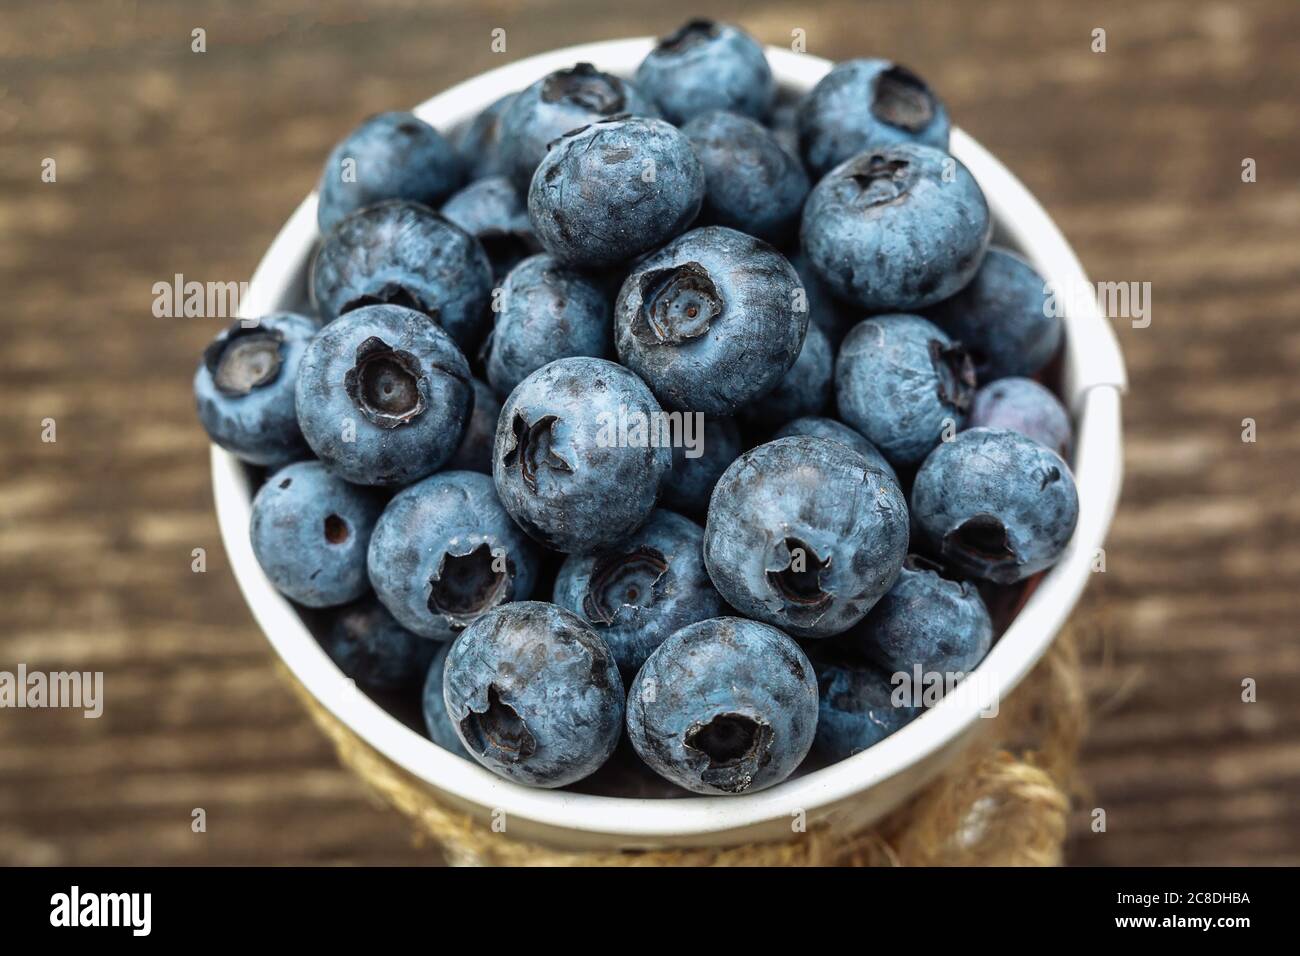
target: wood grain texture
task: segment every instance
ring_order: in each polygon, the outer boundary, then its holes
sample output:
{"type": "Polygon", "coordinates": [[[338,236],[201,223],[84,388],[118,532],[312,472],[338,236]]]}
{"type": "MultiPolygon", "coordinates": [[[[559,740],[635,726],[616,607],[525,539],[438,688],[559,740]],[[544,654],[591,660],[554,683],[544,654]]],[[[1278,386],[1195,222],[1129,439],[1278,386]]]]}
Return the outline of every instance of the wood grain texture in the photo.
{"type": "MultiPolygon", "coordinates": [[[[316,0],[263,3],[9,0],[0,9],[0,461],[0,668],[105,670],[107,708],[99,721],[60,711],[0,711],[0,863],[436,863],[394,813],[372,807],[283,688],[226,566],[211,508],[205,439],[194,420],[189,377],[219,319],[154,319],[151,286],[178,273],[199,281],[247,279],[277,227],[313,184],[329,146],[366,113],[408,105],[503,60],[488,47],[492,27],[507,29],[509,58],[583,41],[667,31],[698,8],[678,0],[649,4],[316,0]],[[208,572],[190,572],[192,548],[207,548],[208,572]],[[207,833],[190,832],[192,808],[208,811],[207,833]],[[57,443],[41,442],[41,419],[57,419],[57,443]],[[193,28],[207,30],[207,53],[190,52],[193,28]],[[43,158],[56,159],[58,182],[40,181],[43,158]]],[[[772,43],[805,29],[809,52],[825,56],[890,55],[913,66],[943,92],[957,121],[1008,163],[1055,216],[1095,279],[1152,283],[1152,326],[1119,328],[1133,385],[1124,407],[1128,450],[1125,494],[1106,557],[1076,619],[1095,641],[1088,679],[1098,701],[1069,856],[1076,863],[1300,863],[1300,498],[1300,401],[1294,375],[1300,360],[1300,184],[1294,110],[1300,95],[1300,5],[1290,2],[867,2],[710,4],[772,43]],[[1242,678],[1258,680],[1259,702],[1240,702],[1242,678]],[[1091,808],[1107,809],[1107,833],[1090,832],[1091,808]],[[1257,160],[1258,183],[1241,182],[1242,157],[1257,160]],[[1107,29],[1107,53],[1090,52],[1093,28],[1107,29]],[[1258,442],[1240,441],[1244,417],[1258,421],[1258,442]]]]}

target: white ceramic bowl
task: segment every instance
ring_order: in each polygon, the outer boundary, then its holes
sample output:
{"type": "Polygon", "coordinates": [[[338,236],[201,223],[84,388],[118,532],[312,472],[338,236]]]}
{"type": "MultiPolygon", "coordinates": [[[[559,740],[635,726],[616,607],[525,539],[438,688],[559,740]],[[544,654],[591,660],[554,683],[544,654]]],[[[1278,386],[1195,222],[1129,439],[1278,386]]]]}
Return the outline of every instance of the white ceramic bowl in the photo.
{"type": "MultiPolygon", "coordinates": [[[[223,539],[240,587],[261,628],[294,676],[333,715],[371,747],[424,782],[439,799],[483,819],[504,810],[511,835],[569,848],[639,848],[655,846],[721,845],[789,836],[792,812],[805,811],[809,823],[825,819],[836,827],[857,828],[877,819],[920,788],[968,743],[979,720],[980,703],[971,695],[953,695],[868,751],[762,792],[730,798],[633,799],[523,788],[445,751],[386,712],[357,689],[328,658],[289,603],[276,592],[254,559],[248,535],[251,489],[243,466],[232,456],[213,445],[212,462],[215,499],[223,539]]],[[[1093,551],[1102,546],[1122,482],[1120,396],[1125,386],[1124,366],[1113,331],[1094,304],[1079,299],[1067,315],[1063,395],[1076,419],[1074,466],[1080,501],[1079,522],[1068,548],[979,667],[980,684],[1005,698],[1045,652],[1088,582],[1093,551]]],[[[970,169],[985,193],[996,223],[996,241],[1020,250],[1056,288],[1075,289],[1086,280],[1075,254],[1040,205],[1005,167],[962,131],[953,129],[950,150],[970,169]]],[[[470,119],[488,104],[554,70],[583,60],[614,74],[630,77],[654,41],[645,38],[581,45],[511,63],[460,84],[415,108],[418,115],[445,132],[470,119]]],[[[261,261],[244,302],[243,315],[253,317],[279,309],[304,307],[307,267],[317,234],[315,194],[298,206],[261,261]]],[[[768,58],[782,91],[797,94],[810,89],[833,65],[824,59],[771,47],[768,58]]]]}

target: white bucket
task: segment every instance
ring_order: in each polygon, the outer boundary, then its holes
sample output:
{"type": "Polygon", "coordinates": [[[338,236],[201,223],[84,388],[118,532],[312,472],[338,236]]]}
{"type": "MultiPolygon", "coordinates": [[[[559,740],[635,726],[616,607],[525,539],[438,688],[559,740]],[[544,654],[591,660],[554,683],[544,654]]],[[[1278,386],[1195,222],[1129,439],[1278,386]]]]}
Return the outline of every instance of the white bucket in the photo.
{"type": "MultiPolygon", "coordinates": [[[[665,846],[716,846],[789,838],[792,813],[803,810],[809,825],[821,820],[850,832],[877,820],[919,789],[957,755],[977,727],[984,695],[952,695],[882,742],[846,760],[748,796],[635,799],[526,788],[507,781],[439,747],[392,716],[357,689],[328,658],[289,603],[272,587],[253,556],[248,533],[252,490],[240,462],[216,446],[211,447],[215,501],[223,539],[237,579],[254,617],[295,678],[335,717],[372,748],[425,783],[437,799],[485,821],[504,811],[513,837],[574,849],[614,849],[665,846]]],[[[1073,467],[1080,500],[1079,522],[1070,545],[977,670],[981,688],[1004,700],[1050,646],[1084,588],[1116,507],[1122,472],[1120,397],[1127,383],[1115,334],[1094,303],[1071,297],[1065,320],[1064,397],[1076,420],[1073,467]]],[[[996,223],[995,241],[1021,251],[1056,289],[1074,290],[1087,280],[1073,251],[1037,201],[1005,167],[963,131],[953,129],[950,150],[969,168],[985,193],[996,223]]],[[[644,38],[575,46],[511,63],[458,85],[415,108],[415,113],[444,132],[470,119],[490,103],[556,69],[584,61],[613,74],[630,77],[654,41],[644,38]]],[[[316,197],[313,193],[294,212],[261,261],[244,301],[243,315],[253,317],[281,309],[304,309],[306,274],[316,235],[316,197]]],[[[833,65],[820,58],[769,47],[768,58],[781,90],[798,94],[810,89],[833,65]]]]}

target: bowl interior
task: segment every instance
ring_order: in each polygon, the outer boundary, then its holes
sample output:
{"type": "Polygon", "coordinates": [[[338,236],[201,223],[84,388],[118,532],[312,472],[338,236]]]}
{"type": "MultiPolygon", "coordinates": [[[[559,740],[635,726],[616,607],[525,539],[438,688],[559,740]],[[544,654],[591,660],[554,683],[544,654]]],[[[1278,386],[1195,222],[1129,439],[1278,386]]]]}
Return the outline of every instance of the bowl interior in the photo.
{"type": "MultiPolygon", "coordinates": [[[[449,802],[476,813],[502,809],[510,816],[571,834],[608,835],[624,845],[693,838],[774,823],[787,827],[793,807],[814,818],[849,800],[867,803],[872,816],[885,812],[933,773],[986,710],[989,697],[1004,698],[1046,650],[1082,591],[1114,510],[1120,475],[1118,394],[1125,380],[1115,335],[1093,304],[1072,300],[1068,303],[1061,393],[1075,416],[1077,434],[1073,465],[1079,490],[1081,516],[1072,542],[1056,566],[1047,573],[978,669],[981,695],[952,695],[868,751],[749,796],[670,799],[607,796],[596,793],[534,790],[513,784],[436,746],[423,735],[414,712],[363,694],[326,656],[293,607],[274,590],[256,563],[247,534],[253,476],[232,456],[213,446],[214,489],[223,537],[239,584],[260,626],[295,677],[335,717],[373,748],[439,792],[449,802]]],[[[951,149],[983,187],[995,221],[995,241],[1021,251],[1056,288],[1076,288],[1086,280],[1076,257],[1042,208],[1007,169],[961,130],[953,129],[951,149]]],[[[583,60],[620,76],[630,76],[653,42],[647,38],[576,46],[512,63],[469,80],[421,104],[414,112],[444,132],[472,119],[481,109],[549,72],[583,60]]],[[[280,232],[257,269],[244,302],[245,317],[307,307],[306,275],[317,237],[315,194],[306,198],[280,232]]],[[[828,60],[769,47],[769,59],[784,98],[804,93],[832,66],[828,60]]]]}

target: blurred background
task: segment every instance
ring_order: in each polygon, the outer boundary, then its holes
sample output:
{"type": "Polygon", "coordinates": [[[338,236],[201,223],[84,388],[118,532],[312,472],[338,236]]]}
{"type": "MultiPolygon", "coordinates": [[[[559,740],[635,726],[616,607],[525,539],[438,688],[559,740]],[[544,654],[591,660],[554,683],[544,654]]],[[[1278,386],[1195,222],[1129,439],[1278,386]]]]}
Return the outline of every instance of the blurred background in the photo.
{"type": "Polygon", "coordinates": [[[314,184],[330,146],[369,113],[406,107],[505,60],[590,40],[665,33],[692,15],[737,21],[764,42],[789,46],[792,29],[805,30],[808,53],[835,59],[872,54],[897,59],[929,79],[959,123],[1021,176],[1066,233],[1095,281],[1151,282],[1151,326],[1118,323],[1133,388],[1125,403],[1127,481],[1106,558],[1073,619],[1086,644],[1093,717],[1067,858],[1073,864],[1300,864],[1300,395],[1295,384],[1300,361],[1300,144],[1300,4],[1293,2],[942,2],[534,3],[433,0],[185,0],[3,0],[0,36],[0,670],[104,670],[106,707],[98,721],[67,711],[0,710],[0,864],[438,863],[435,850],[415,844],[403,818],[370,802],[275,675],[271,652],[241,600],[221,546],[211,504],[206,439],[194,416],[190,382],[200,351],[224,321],[152,316],[154,282],[246,280],[283,221],[314,184]],[[191,571],[193,548],[207,549],[207,573],[191,571]],[[191,832],[192,809],[207,811],[207,833],[191,832]],[[1257,703],[1242,703],[1242,679],[1257,681],[1257,703]],[[1089,829],[1096,807],[1107,810],[1106,833],[1089,829]],[[506,30],[507,52],[491,52],[493,29],[506,30]],[[57,442],[42,442],[43,419],[56,420],[57,442]],[[57,182],[42,182],[44,159],[56,159],[57,182]],[[206,30],[206,53],[191,52],[196,28],[206,30]],[[1245,418],[1255,420],[1257,441],[1241,440],[1245,418]],[[1256,182],[1243,182],[1243,160],[1255,160],[1256,182]],[[1106,52],[1094,52],[1094,30],[1105,29],[1106,52]]]}

